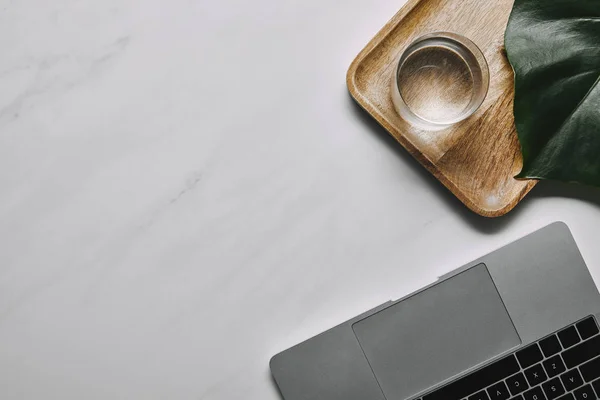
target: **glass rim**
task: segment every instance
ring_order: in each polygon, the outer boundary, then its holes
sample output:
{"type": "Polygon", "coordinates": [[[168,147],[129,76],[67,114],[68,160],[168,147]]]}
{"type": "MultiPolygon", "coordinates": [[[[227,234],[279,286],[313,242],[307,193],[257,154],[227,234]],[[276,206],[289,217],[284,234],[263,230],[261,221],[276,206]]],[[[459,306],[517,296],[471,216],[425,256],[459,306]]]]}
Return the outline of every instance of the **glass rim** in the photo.
{"type": "MultiPolygon", "coordinates": [[[[421,120],[427,124],[438,127],[445,127],[453,125],[462,121],[470,117],[480,108],[488,94],[490,80],[489,65],[481,49],[470,39],[460,34],[446,31],[435,31],[418,37],[407,46],[402,53],[399,59],[395,74],[395,88],[400,99],[403,103],[405,109],[403,111],[408,113],[417,120],[421,120]],[[469,53],[473,56],[480,68],[483,88],[482,93],[473,105],[469,105],[465,112],[456,117],[443,122],[434,121],[416,114],[408,105],[403,97],[400,88],[399,77],[402,67],[408,56],[412,54],[411,50],[422,42],[434,38],[442,38],[450,40],[467,49],[469,53]]],[[[469,71],[473,74],[472,68],[462,55],[458,54],[468,67],[469,71]]]]}

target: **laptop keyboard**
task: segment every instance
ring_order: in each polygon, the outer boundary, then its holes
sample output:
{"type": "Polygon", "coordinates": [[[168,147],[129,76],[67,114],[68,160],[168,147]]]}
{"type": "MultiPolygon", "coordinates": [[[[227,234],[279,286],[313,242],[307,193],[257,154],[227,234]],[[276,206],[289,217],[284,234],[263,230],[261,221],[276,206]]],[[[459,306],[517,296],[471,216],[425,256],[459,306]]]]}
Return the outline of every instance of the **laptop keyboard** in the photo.
{"type": "Polygon", "coordinates": [[[594,317],[589,317],[552,334],[531,345],[424,396],[420,400],[577,400],[600,400],[600,331],[594,317]]]}

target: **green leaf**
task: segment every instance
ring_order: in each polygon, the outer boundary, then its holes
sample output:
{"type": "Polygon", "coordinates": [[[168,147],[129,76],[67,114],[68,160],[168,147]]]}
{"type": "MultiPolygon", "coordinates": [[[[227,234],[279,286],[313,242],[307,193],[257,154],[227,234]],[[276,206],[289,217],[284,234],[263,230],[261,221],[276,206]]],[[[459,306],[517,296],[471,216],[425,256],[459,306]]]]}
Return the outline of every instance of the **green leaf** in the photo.
{"type": "Polygon", "coordinates": [[[551,179],[600,186],[600,0],[516,0],[505,35],[505,45],[509,60],[515,72],[515,102],[514,107],[515,121],[523,155],[524,168],[517,178],[551,179]]]}

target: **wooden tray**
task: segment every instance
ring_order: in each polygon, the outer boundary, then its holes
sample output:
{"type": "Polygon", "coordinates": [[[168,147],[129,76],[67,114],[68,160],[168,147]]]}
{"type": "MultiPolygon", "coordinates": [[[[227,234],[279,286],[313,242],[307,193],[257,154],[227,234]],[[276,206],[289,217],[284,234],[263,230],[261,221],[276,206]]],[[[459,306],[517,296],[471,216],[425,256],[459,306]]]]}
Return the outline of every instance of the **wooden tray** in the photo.
{"type": "Polygon", "coordinates": [[[538,181],[523,181],[512,178],[521,171],[522,159],[513,117],[514,80],[512,69],[505,56],[503,49],[503,39],[513,0],[410,0],[371,41],[354,60],[347,73],[347,84],[352,97],[372,116],[427,169],[470,209],[483,216],[494,217],[503,215],[512,210],[538,181]],[[479,46],[488,61],[490,70],[490,89],[485,101],[474,116],[446,130],[431,132],[420,130],[410,125],[399,117],[392,104],[391,95],[392,81],[400,55],[409,44],[421,35],[437,31],[448,31],[461,34],[469,38],[479,46]]]}

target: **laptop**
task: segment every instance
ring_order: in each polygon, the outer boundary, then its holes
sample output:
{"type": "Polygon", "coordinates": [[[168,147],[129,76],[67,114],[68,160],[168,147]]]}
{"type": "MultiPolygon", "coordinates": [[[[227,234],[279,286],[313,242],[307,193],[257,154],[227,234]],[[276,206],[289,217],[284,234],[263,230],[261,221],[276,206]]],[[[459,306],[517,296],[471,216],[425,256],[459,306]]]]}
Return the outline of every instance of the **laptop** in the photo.
{"type": "Polygon", "coordinates": [[[274,356],[270,363],[272,375],[285,400],[579,400],[600,399],[600,295],[569,230],[564,223],[554,223],[448,274],[433,284],[399,300],[386,303],[274,356]]]}

